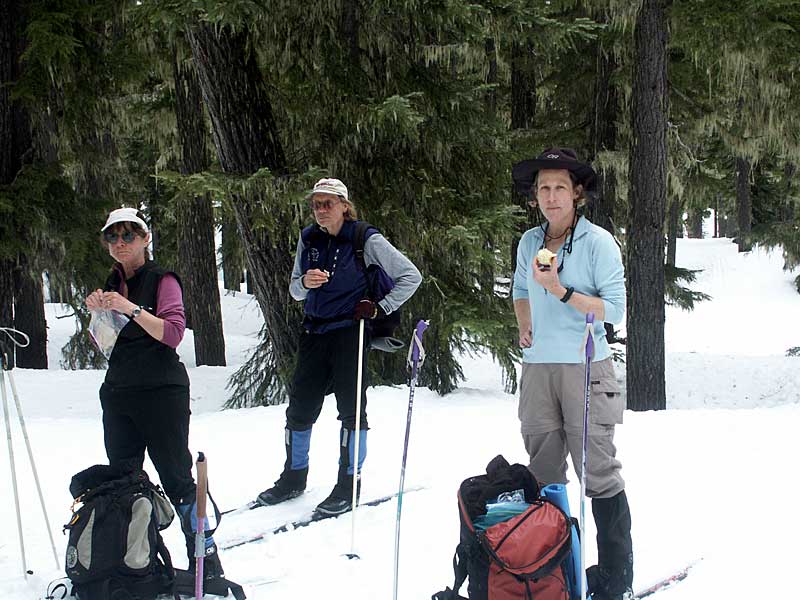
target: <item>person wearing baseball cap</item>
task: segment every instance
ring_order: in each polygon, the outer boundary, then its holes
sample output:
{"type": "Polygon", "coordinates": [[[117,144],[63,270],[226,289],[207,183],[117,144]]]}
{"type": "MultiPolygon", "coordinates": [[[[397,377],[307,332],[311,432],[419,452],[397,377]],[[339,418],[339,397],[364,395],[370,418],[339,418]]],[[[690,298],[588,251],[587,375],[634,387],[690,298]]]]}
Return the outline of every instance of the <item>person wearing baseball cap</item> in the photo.
{"type": "Polygon", "coordinates": [[[586,494],[592,498],[592,510],[597,528],[598,564],[587,569],[588,588],[593,600],[621,600],[632,597],[633,561],[630,511],[613,440],[616,423],[622,423],[624,407],[603,322],[619,324],[625,315],[626,295],[623,266],[619,246],[609,232],[589,222],[579,211],[598,184],[593,167],[579,160],[573,149],[552,146],[534,158],[515,163],[511,172],[515,189],[529,198],[529,205],[540,212],[544,223],[525,232],[519,242],[513,285],[513,299],[523,357],[520,385],[519,413],[523,440],[530,458],[529,468],[541,484],[566,483],[568,453],[579,478],[582,466],[585,381],[583,346],[586,313],[594,313],[595,350],[591,366],[591,391],[586,463],[586,494]]]}
{"type": "Polygon", "coordinates": [[[307,198],[316,223],[303,229],[299,238],[289,290],[294,299],[303,302],[304,322],[286,417],[284,441],[286,457],[283,471],[273,485],[258,495],[257,501],[263,505],[274,505],[298,496],[305,490],[308,472],[311,431],[320,413],[325,396],[331,389],[335,396],[341,426],[339,440],[339,467],[337,481],[330,495],[317,506],[317,511],[330,516],[351,510],[353,498],[353,478],[360,491],[360,475],[367,448],[366,377],[362,380],[360,426],[357,439],[355,430],[358,362],[359,353],[363,356],[361,371],[367,373],[367,352],[359,352],[359,322],[364,320],[368,339],[373,319],[393,313],[412,296],[421,282],[421,275],[412,262],[398,250],[374,227],[358,220],[357,210],[344,183],[336,178],[323,178],[316,183],[307,198]],[[370,274],[379,270],[393,280],[393,286],[383,298],[374,301],[368,294],[370,274]],[[359,230],[364,234],[361,238],[363,254],[359,260],[356,244],[359,230]]]}
{"type": "MultiPolygon", "coordinates": [[[[92,313],[114,311],[128,318],[128,322],[119,333],[110,356],[104,382],[100,389],[105,448],[110,465],[124,471],[142,469],[146,450],[158,474],[164,491],[176,509],[184,532],[190,571],[195,568],[195,505],[196,485],[192,475],[192,457],[188,447],[190,412],[189,378],[176,350],[183,337],[186,324],[181,282],[177,274],[162,268],[150,259],[148,249],[151,233],[142,213],[134,208],[120,208],[110,212],[101,230],[101,242],[115,262],[104,286],[88,295],[85,304],[92,313]]],[[[213,537],[206,535],[205,579],[223,578],[224,574],[213,537]]]]}

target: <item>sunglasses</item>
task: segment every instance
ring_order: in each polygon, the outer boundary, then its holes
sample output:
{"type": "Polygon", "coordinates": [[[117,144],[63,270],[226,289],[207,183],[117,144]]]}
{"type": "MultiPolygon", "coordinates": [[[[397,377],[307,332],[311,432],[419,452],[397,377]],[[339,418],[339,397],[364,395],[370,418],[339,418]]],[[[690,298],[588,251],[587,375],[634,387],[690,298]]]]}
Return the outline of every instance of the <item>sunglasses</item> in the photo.
{"type": "Polygon", "coordinates": [[[325,199],[327,200],[311,200],[309,203],[310,208],[314,211],[320,210],[324,208],[325,210],[329,210],[339,203],[339,200],[325,199]]]}
{"type": "Polygon", "coordinates": [[[121,234],[112,231],[104,232],[103,238],[107,243],[112,245],[116,244],[121,237],[122,241],[128,244],[132,243],[138,234],[133,231],[125,231],[121,234]]]}

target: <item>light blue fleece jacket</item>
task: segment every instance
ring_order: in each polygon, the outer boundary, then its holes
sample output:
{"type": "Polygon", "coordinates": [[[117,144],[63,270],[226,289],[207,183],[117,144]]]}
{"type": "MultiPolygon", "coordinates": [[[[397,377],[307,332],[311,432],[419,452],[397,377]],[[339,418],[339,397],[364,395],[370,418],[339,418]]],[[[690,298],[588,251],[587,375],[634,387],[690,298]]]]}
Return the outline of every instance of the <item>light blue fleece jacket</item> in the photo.
{"type": "MultiPolygon", "coordinates": [[[[540,226],[528,230],[523,236],[518,247],[516,268],[513,284],[513,300],[528,299],[532,315],[532,346],[523,350],[523,363],[579,363],[584,362],[582,348],[585,326],[585,315],[548,292],[533,279],[533,261],[543,243],[544,233],[540,226]]],[[[623,267],[619,247],[609,232],[581,217],[576,225],[571,254],[566,252],[569,240],[559,249],[557,263],[564,266],[558,278],[564,287],[574,287],[576,293],[602,298],[605,309],[605,321],[616,325],[623,320],[626,303],[626,294],[623,267]]],[[[603,321],[596,319],[594,329],[595,351],[593,361],[600,361],[612,355],[606,339],[603,321]]]]}

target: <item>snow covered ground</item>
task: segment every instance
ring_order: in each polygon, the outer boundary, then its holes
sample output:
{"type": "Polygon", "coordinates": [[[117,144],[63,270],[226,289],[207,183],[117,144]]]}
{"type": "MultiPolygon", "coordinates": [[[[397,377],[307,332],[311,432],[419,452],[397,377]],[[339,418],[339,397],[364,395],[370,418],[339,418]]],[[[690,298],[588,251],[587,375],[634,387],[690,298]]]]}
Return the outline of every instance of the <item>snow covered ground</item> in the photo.
{"type": "MultiPolygon", "coordinates": [[[[683,240],[678,241],[678,265],[705,269],[692,287],[714,296],[691,314],[668,308],[666,321],[668,411],[641,413],[627,411],[616,437],[633,514],[637,590],[695,559],[703,558],[685,582],[658,595],[666,600],[797,597],[786,582],[797,563],[798,520],[797,431],[800,424],[800,358],[785,357],[787,348],[800,345],[800,298],[791,283],[798,273],[783,273],[780,253],[758,250],[740,256],[730,240],[683,240]]],[[[513,462],[526,462],[513,396],[503,393],[499,370],[487,356],[463,357],[467,382],[445,398],[423,388],[416,391],[406,485],[423,489],[406,494],[403,504],[399,598],[421,600],[452,583],[452,554],[459,535],[455,493],[463,478],[482,473],[487,462],[500,452],[513,462]]],[[[349,560],[343,555],[351,550],[351,517],[346,515],[221,553],[227,576],[244,585],[248,598],[273,600],[315,598],[358,600],[391,598],[396,502],[358,510],[355,545],[361,560],[349,560]]],[[[258,309],[251,297],[241,294],[222,298],[229,368],[194,367],[190,333],[179,348],[191,374],[193,410],[190,448],[207,453],[212,494],[223,509],[238,506],[271,484],[282,468],[284,406],[221,412],[227,378],[245,358],[261,326],[258,309]]],[[[97,392],[104,373],[59,371],[58,353],[72,330],[72,319],[56,319],[62,308],[47,305],[51,345],[49,371],[14,370],[61,563],[67,539],[59,529],[70,517],[69,479],[74,472],[105,460],[97,392]]],[[[61,564],[55,566],[16,415],[12,408],[13,438],[22,506],[28,568],[34,573],[23,579],[6,445],[0,453],[0,598],[14,600],[44,599],[47,583],[63,575],[61,564]]],[[[290,503],[224,519],[216,540],[223,546],[301,516],[328,494],[336,475],[338,455],[335,405],[329,399],[313,433],[308,493],[290,503]]],[[[408,387],[369,389],[370,432],[362,495],[365,500],[397,491],[408,400],[408,387]]],[[[186,564],[179,527],[174,523],[165,533],[178,567],[186,564]]],[[[573,514],[577,514],[578,492],[576,483],[569,485],[573,514]]],[[[587,546],[588,561],[595,560],[594,542],[587,546]]]]}

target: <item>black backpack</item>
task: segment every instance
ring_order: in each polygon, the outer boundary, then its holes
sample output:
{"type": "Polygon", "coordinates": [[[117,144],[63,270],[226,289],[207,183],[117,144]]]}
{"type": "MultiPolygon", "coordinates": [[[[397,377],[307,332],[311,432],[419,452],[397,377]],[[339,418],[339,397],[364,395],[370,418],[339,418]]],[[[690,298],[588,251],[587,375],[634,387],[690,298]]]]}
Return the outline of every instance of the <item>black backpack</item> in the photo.
{"type": "MultiPolygon", "coordinates": [[[[364,260],[364,246],[366,239],[366,233],[369,228],[378,229],[364,221],[357,221],[355,225],[353,244],[357,266],[366,274],[368,285],[367,292],[368,298],[377,304],[381,300],[394,288],[395,282],[380,266],[375,264],[367,266],[364,260]]],[[[400,308],[387,315],[381,311],[378,317],[367,322],[371,333],[370,346],[375,349],[393,353],[403,347],[404,343],[394,337],[395,330],[399,327],[401,319],[400,308]]]]}
{"type": "Polygon", "coordinates": [[[486,475],[471,477],[463,481],[458,491],[458,501],[460,522],[460,539],[453,561],[455,581],[453,586],[433,595],[431,600],[467,600],[458,593],[468,577],[468,600],[570,600],[570,593],[567,578],[567,565],[570,558],[572,521],[559,507],[539,495],[539,484],[527,468],[519,464],[510,465],[503,456],[498,456],[487,465],[486,475]],[[521,491],[528,506],[523,512],[482,529],[475,526],[475,521],[487,513],[487,503],[493,502],[501,493],[521,491]]]}
{"type": "Polygon", "coordinates": [[[169,526],[174,517],[173,509],[160,488],[152,484],[144,471],[123,472],[106,465],[96,465],[73,476],[70,489],[76,504],[82,503],[63,530],[70,532],[66,555],[66,573],[73,585],[72,594],[80,600],[153,600],[160,594],[173,592],[175,575],[170,556],[159,532],[169,526]]]}

